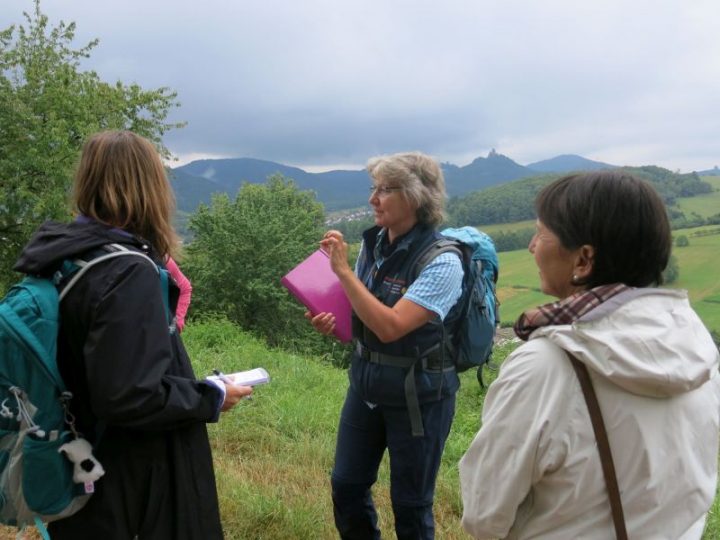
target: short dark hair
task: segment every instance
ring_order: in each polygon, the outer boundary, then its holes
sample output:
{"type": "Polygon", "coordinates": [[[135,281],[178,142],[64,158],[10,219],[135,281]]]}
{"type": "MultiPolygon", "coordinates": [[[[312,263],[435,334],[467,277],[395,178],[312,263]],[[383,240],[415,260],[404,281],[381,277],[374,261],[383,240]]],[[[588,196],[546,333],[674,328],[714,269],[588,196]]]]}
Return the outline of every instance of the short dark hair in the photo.
{"type": "Polygon", "coordinates": [[[538,219],[557,236],[566,249],[575,249],[586,244],[593,246],[595,252],[592,274],[582,283],[589,288],[610,283],[621,283],[636,287],[645,287],[662,283],[662,273],[667,265],[670,256],[672,241],[666,208],[661,198],[650,184],[622,170],[604,170],[600,171],[574,174],[560,178],[541,190],[536,199],[535,205],[538,219]]]}

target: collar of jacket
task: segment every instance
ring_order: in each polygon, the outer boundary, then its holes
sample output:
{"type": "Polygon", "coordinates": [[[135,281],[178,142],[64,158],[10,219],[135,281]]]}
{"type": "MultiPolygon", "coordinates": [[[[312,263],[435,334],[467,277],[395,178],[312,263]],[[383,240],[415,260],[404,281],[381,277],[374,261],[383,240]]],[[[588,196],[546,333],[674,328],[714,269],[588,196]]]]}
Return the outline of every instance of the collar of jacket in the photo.
{"type": "Polygon", "coordinates": [[[95,222],[85,223],[74,222],[66,223],[48,221],[41,225],[26,245],[14,267],[15,270],[28,274],[37,275],[52,275],[60,266],[64,260],[76,257],[91,250],[96,249],[105,244],[118,243],[124,244],[147,253],[152,259],[157,259],[150,244],[138,237],[132,236],[128,237],[126,232],[121,233],[106,225],[95,222]]]}
{"type": "Polygon", "coordinates": [[[375,226],[363,232],[364,247],[358,270],[358,274],[363,280],[366,276],[370,266],[376,266],[380,263],[399,253],[408,251],[417,240],[433,233],[434,229],[422,223],[417,223],[410,231],[399,237],[388,247],[379,245],[385,237],[387,233],[386,229],[375,226]]]}

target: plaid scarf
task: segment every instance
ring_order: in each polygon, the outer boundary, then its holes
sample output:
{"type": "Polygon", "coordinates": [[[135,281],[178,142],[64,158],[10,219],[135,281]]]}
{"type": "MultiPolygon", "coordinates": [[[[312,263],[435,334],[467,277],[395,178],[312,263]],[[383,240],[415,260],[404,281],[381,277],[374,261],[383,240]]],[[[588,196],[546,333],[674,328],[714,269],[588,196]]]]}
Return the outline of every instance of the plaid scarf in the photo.
{"type": "Polygon", "coordinates": [[[519,317],[514,326],[515,333],[522,340],[527,341],[531,333],[536,329],[544,326],[570,324],[612,297],[631,288],[621,283],[612,284],[599,286],[570,296],[557,302],[549,303],[526,311],[519,317]]]}

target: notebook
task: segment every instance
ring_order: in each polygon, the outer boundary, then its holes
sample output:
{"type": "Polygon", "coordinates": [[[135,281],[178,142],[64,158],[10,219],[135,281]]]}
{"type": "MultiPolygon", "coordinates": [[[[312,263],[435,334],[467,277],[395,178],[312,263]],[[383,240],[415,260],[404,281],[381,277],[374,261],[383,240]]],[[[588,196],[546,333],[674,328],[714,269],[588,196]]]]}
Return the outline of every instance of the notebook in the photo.
{"type": "Polygon", "coordinates": [[[270,381],[270,377],[267,371],[264,368],[261,367],[225,375],[224,374],[208,376],[207,379],[222,380],[224,376],[229,379],[232,383],[237,385],[254,386],[267,383],[270,381]]]}
{"type": "Polygon", "coordinates": [[[323,312],[333,313],[336,321],[334,333],[340,341],[348,342],[352,339],[351,320],[351,305],[337,277],[331,269],[329,258],[324,251],[319,249],[289,272],[281,279],[281,283],[314,315],[323,312]]]}

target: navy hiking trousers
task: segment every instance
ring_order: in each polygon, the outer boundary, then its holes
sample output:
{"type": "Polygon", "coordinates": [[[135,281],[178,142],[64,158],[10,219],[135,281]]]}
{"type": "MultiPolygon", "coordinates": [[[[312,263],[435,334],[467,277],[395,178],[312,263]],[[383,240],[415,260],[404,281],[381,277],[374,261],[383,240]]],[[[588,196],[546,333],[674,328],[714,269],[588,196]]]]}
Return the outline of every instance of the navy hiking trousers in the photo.
{"type": "Polygon", "coordinates": [[[425,436],[413,438],[407,407],[370,406],[349,388],[340,418],[334,466],[331,479],[335,524],[343,540],[368,540],[381,538],[377,524],[377,515],[371,496],[371,487],[376,481],[380,462],[387,447],[390,460],[391,497],[397,540],[430,540],[434,538],[433,499],[436,479],[441,457],[454,415],[455,395],[436,401],[420,404],[425,436]]]}

